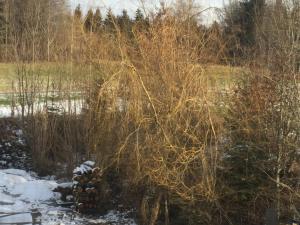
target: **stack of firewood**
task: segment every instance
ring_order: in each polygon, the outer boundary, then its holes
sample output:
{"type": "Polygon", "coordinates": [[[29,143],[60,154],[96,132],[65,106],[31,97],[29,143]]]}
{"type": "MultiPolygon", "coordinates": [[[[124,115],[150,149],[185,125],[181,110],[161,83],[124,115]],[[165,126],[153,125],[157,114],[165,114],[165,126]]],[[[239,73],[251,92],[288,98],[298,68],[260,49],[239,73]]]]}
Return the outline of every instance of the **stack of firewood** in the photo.
{"type": "Polygon", "coordinates": [[[73,193],[76,209],[79,213],[95,213],[100,211],[103,201],[106,190],[103,189],[102,173],[99,167],[95,167],[95,162],[87,161],[73,171],[73,193]]]}

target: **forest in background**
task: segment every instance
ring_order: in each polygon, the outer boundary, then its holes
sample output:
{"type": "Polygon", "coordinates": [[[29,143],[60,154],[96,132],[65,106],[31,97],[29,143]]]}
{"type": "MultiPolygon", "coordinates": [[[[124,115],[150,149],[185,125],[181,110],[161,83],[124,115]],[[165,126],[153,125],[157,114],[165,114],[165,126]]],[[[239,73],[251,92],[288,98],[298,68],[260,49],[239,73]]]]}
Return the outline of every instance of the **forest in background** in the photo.
{"type": "MultiPolygon", "coordinates": [[[[162,3],[157,12],[149,12],[142,7],[137,10],[132,19],[124,8],[121,15],[114,15],[111,8],[104,12],[99,9],[90,9],[84,16],[79,4],[72,13],[65,1],[56,1],[42,0],[37,2],[29,0],[22,1],[18,0],[1,0],[0,5],[1,62],[54,62],[63,60],[65,62],[75,61],[80,59],[82,62],[101,59],[101,55],[95,55],[85,52],[93,44],[98,44],[110,35],[116,36],[119,31],[134,44],[134,33],[136,29],[147,31],[151,23],[161,20],[168,10],[168,6],[162,3]],[[87,55],[92,57],[86,60],[87,55]]],[[[284,30],[289,26],[297,30],[298,23],[298,1],[289,0],[288,2],[276,1],[252,0],[253,1],[234,1],[217,12],[219,19],[211,24],[205,24],[201,22],[202,12],[207,11],[193,1],[177,1],[174,16],[188,22],[188,28],[195,32],[201,45],[198,51],[200,63],[217,63],[237,65],[248,60],[252,60],[259,55],[271,55],[270,51],[275,48],[278,41],[271,34],[282,30],[282,38],[284,38],[284,30]],[[278,14],[282,15],[274,21],[278,14]]],[[[297,35],[293,33],[293,38],[297,43],[297,35]]],[[[120,60],[120,56],[116,52],[116,60],[120,60]]]]}
{"type": "Polygon", "coordinates": [[[300,99],[299,95],[300,55],[300,2],[296,0],[279,0],[275,1],[255,0],[235,1],[225,6],[220,12],[220,19],[209,26],[200,22],[203,9],[192,0],[179,0],[172,4],[162,3],[156,12],[149,12],[141,6],[132,19],[125,10],[119,16],[108,10],[104,16],[102,11],[90,9],[85,16],[79,6],[72,12],[64,1],[44,0],[1,0],[0,5],[0,59],[2,64],[14,64],[14,84],[12,90],[16,96],[12,104],[20,104],[22,109],[20,123],[23,127],[27,142],[34,159],[35,168],[43,175],[64,168],[67,175],[84,158],[94,160],[103,172],[103,179],[111,185],[124,202],[136,209],[139,222],[144,225],[165,224],[265,224],[265,211],[274,209],[278,220],[285,225],[292,219],[300,220],[300,191],[299,187],[300,165],[300,99]],[[54,97],[72,102],[74,90],[80,94],[82,112],[78,114],[71,111],[59,111],[53,103],[54,97]],[[45,107],[37,111],[34,106],[36,101],[42,101],[45,107]]]}

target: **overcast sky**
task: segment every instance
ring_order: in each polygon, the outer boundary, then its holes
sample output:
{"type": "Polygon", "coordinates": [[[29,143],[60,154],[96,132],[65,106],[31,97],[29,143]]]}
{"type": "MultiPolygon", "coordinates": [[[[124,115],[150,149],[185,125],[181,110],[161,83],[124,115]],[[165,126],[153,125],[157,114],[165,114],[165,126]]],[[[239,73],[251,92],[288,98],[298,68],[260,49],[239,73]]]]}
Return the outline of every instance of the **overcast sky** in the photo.
{"type": "MultiPolygon", "coordinates": [[[[95,8],[99,7],[102,11],[106,11],[109,7],[113,9],[114,13],[118,14],[124,9],[128,10],[129,15],[133,15],[137,8],[141,6],[140,1],[138,0],[69,0],[70,2],[70,6],[71,6],[73,10],[79,3],[85,13],[88,8],[95,8]]],[[[203,8],[212,7],[222,7],[225,1],[225,3],[229,0],[199,0],[198,2],[203,8]]],[[[155,9],[159,4],[159,0],[145,0],[146,3],[148,8],[155,9]]],[[[206,21],[210,22],[214,20],[215,18],[214,14],[215,13],[211,12],[210,13],[206,13],[203,19],[206,21]]]]}

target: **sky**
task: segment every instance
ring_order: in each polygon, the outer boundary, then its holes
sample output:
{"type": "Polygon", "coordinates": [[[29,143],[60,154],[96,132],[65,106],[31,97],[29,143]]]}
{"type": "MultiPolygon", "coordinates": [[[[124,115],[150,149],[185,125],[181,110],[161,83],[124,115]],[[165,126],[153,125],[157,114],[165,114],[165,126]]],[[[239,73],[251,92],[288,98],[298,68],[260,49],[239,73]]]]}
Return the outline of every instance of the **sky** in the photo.
{"type": "MultiPolygon", "coordinates": [[[[141,5],[139,0],[69,0],[71,8],[73,9],[79,4],[80,4],[84,12],[86,12],[88,8],[95,8],[99,7],[103,11],[105,12],[108,8],[111,8],[115,14],[119,14],[124,9],[128,10],[129,15],[133,15],[137,8],[139,8],[141,5]]],[[[219,8],[223,6],[228,0],[196,0],[196,2],[202,6],[204,8],[213,7],[217,7],[219,8]]],[[[210,23],[216,19],[216,14],[215,16],[214,10],[209,10],[211,11],[206,12],[202,18],[204,22],[210,23]]],[[[144,0],[148,8],[153,9],[157,8],[159,4],[159,0],[144,0]]]]}

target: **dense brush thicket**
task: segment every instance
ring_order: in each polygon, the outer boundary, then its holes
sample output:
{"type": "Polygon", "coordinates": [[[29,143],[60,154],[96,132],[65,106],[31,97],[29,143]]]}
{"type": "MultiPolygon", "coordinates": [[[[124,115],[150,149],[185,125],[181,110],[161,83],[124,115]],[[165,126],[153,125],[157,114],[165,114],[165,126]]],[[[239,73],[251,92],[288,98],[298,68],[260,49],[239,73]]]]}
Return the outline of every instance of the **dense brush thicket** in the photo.
{"type": "MultiPolygon", "coordinates": [[[[274,5],[259,1],[244,1],[240,4],[230,4],[224,11],[222,23],[215,22],[210,28],[199,23],[197,8],[189,1],[180,1],[174,6],[167,7],[163,4],[158,12],[147,15],[138,9],[134,19],[130,18],[125,10],[121,15],[115,16],[110,9],[104,19],[99,10],[89,11],[84,19],[80,7],[76,8],[74,15],[65,14],[62,20],[52,14],[52,1],[44,1],[29,7],[34,0],[21,2],[31,9],[35,16],[47,9],[47,16],[41,20],[32,20],[32,24],[24,23],[24,38],[17,35],[18,26],[10,26],[2,40],[7,53],[3,60],[16,60],[24,69],[18,71],[18,93],[25,106],[32,109],[27,117],[23,117],[27,138],[39,169],[47,165],[51,168],[59,164],[71,168],[83,158],[93,159],[107,175],[108,182],[114,183],[124,197],[134,196],[130,203],[137,208],[140,224],[263,224],[265,211],[269,208],[275,209],[281,222],[292,218],[299,219],[299,155],[300,109],[299,84],[300,8],[297,2],[278,2],[274,5]],[[34,93],[38,90],[46,90],[45,102],[49,101],[51,93],[59,93],[59,97],[66,96],[72,104],[71,92],[79,92],[83,109],[80,114],[72,112],[51,113],[48,107],[35,114],[32,103],[36,97],[28,96],[28,92],[34,93]],[[215,82],[218,72],[212,76],[205,68],[210,64],[222,64],[241,65],[239,80],[234,80],[230,88],[222,86],[219,82],[215,82]],[[49,70],[43,75],[32,78],[26,70],[37,71],[44,66],[38,63],[48,61],[49,70]],[[65,75],[57,77],[52,73],[65,75]],[[41,4],[49,4],[45,9],[41,4]]],[[[5,24],[20,23],[19,16],[31,16],[25,12],[21,15],[3,14],[14,20],[5,24]]],[[[16,8],[6,1],[7,7],[16,8]]]]}

